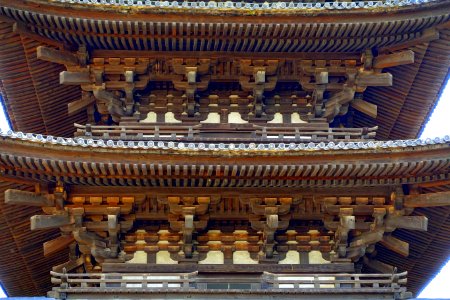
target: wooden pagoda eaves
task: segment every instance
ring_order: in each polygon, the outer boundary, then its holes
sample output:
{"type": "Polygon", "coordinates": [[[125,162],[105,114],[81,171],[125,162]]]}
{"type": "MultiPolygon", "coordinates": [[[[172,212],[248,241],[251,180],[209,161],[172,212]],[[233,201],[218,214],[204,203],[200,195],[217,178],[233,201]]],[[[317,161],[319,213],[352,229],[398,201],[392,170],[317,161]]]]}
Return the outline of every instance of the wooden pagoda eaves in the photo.
{"type": "MultiPolygon", "coordinates": [[[[127,1],[127,6],[38,0],[12,2],[0,0],[0,33],[6,42],[0,46],[0,76],[4,98],[16,131],[0,134],[0,165],[2,196],[15,210],[7,210],[0,204],[0,221],[18,225],[3,236],[15,242],[0,247],[7,254],[20,247],[18,230],[29,225],[22,217],[28,212],[32,230],[56,229],[49,239],[33,240],[50,259],[68,250],[70,258],[54,267],[55,295],[62,298],[70,287],[82,293],[97,289],[121,287],[127,293],[135,282],[126,275],[111,279],[110,272],[180,272],[175,284],[203,289],[215,280],[189,276],[188,272],[272,273],[314,272],[314,289],[304,293],[314,295],[324,283],[337,288],[350,284],[352,293],[379,293],[406,298],[404,273],[395,274],[395,265],[411,273],[414,291],[424,277],[422,254],[437,264],[442,253],[432,250],[448,243],[450,145],[448,136],[442,139],[413,140],[430,109],[448,71],[450,1],[433,1],[419,5],[403,0],[397,5],[393,2],[341,2],[331,3],[151,2],[127,1]],[[361,270],[388,273],[365,281],[362,274],[339,276],[335,272],[357,272],[361,270]],[[218,253],[221,265],[211,265],[210,253],[218,253]],[[66,272],[90,272],[87,279],[66,272]],[[319,273],[335,274],[326,283],[319,273]],[[428,229],[434,230],[432,235],[422,235],[428,229]],[[374,138],[403,140],[373,141],[374,138]],[[28,206],[42,209],[44,215],[28,206]]],[[[277,286],[286,283],[280,276],[266,273],[260,278],[247,279],[265,294],[278,294],[277,286]]],[[[38,267],[24,259],[30,278],[37,278],[38,267]]],[[[140,293],[153,278],[141,273],[141,288],[132,292],[140,293]]],[[[298,293],[305,281],[294,280],[294,293],[298,293]]],[[[0,273],[2,281],[16,277],[10,272],[0,273]]],[[[27,245],[20,255],[30,257],[32,245],[27,245]]]]}
{"type": "MultiPolygon", "coordinates": [[[[426,230],[428,221],[425,216],[409,216],[415,208],[448,205],[449,193],[419,194],[421,186],[440,185],[449,180],[450,150],[448,136],[443,139],[385,142],[338,143],[336,149],[330,149],[323,143],[309,143],[305,149],[300,147],[276,149],[268,145],[254,148],[237,149],[229,146],[215,150],[192,143],[187,149],[179,143],[161,142],[152,145],[136,143],[126,145],[121,141],[106,144],[94,139],[89,141],[47,137],[8,132],[0,142],[2,175],[5,179],[35,182],[38,188],[35,193],[13,190],[6,191],[5,198],[7,203],[41,206],[48,215],[37,215],[31,218],[31,229],[61,228],[64,235],[44,245],[44,253],[49,254],[59,251],[76,240],[83,254],[93,256],[97,263],[115,262],[119,263],[131,259],[136,251],[148,252],[147,262],[155,263],[157,251],[169,251],[173,260],[186,263],[203,261],[209,251],[223,251],[226,261],[231,262],[235,251],[248,250],[252,258],[262,263],[279,263],[290,250],[302,252],[320,251],[325,258],[337,262],[356,261],[374,250],[374,244],[380,242],[388,248],[402,255],[409,255],[408,244],[390,235],[395,229],[426,230]],[[129,231],[154,221],[162,222],[156,228],[170,230],[171,234],[160,234],[155,228],[141,237],[129,231]],[[211,236],[208,230],[222,229],[220,236],[211,236]],[[228,229],[223,225],[231,220],[235,223],[228,229]],[[248,230],[246,234],[235,233],[239,228],[248,230]],[[125,235],[125,240],[119,243],[119,235],[125,235]],[[401,186],[408,187],[406,196],[401,186]],[[208,241],[222,241],[218,245],[208,241]],[[145,243],[134,243],[141,238],[145,243]]],[[[384,270],[388,267],[367,258],[366,263],[372,268],[384,270]]],[[[78,260],[69,262],[57,268],[77,268],[79,264],[78,260]]],[[[83,263],[93,270],[100,266],[86,259],[83,263]]]]}

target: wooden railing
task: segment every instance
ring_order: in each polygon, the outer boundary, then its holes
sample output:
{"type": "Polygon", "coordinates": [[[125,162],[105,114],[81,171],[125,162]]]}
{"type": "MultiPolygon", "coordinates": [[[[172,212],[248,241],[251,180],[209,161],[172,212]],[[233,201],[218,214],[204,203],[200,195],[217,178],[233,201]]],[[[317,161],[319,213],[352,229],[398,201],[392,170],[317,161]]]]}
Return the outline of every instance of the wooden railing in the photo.
{"type": "Polygon", "coordinates": [[[269,284],[269,288],[290,288],[299,289],[303,288],[326,289],[340,289],[344,288],[357,289],[363,291],[386,289],[399,289],[407,283],[407,272],[391,274],[309,274],[275,274],[265,272],[263,275],[263,281],[269,284]]]}
{"type": "Polygon", "coordinates": [[[71,289],[84,290],[88,291],[94,288],[115,289],[136,289],[161,288],[165,289],[169,288],[186,289],[190,288],[194,278],[197,274],[197,272],[187,273],[157,273],[147,274],[125,273],[115,274],[117,273],[59,273],[51,271],[52,278],[51,279],[52,283],[58,285],[63,289],[71,289]]]}
{"type": "Polygon", "coordinates": [[[407,298],[410,293],[406,293],[407,272],[390,274],[350,274],[346,273],[326,274],[277,274],[265,272],[260,276],[241,276],[229,274],[220,278],[208,275],[200,277],[197,272],[189,273],[153,273],[149,274],[127,273],[63,273],[51,272],[53,284],[57,285],[53,290],[53,296],[62,297],[59,295],[100,293],[107,294],[117,294],[138,293],[142,294],[165,291],[173,293],[195,293],[200,292],[204,294],[214,290],[227,290],[231,292],[239,290],[248,290],[256,293],[266,291],[263,293],[277,293],[285,291],[296,292],[304,294],[368,294],[390,294],[393,298],[407,298]]]}
{"type": "Polygon", "coordinates": [[[202,124],[194,125],[166,124],[156,124],[135,123],[137,124],[115,125],[111,126],[101,125],[85,125],[75,124],[76,131],[74,136],[89,138],[96,138],[116,140],[156,140],[205,141],[240,141],[244,142],[257,141],[284,141],[291,142],[310,141],[314,142],[321,141],[352,141],[372,139],[376,136],[377,127],[367,128],[329,128],[328,123],[295,124],[295,126],[290,126],[278,124],[265,124],[264,126],[251,124],[202,124]]]}

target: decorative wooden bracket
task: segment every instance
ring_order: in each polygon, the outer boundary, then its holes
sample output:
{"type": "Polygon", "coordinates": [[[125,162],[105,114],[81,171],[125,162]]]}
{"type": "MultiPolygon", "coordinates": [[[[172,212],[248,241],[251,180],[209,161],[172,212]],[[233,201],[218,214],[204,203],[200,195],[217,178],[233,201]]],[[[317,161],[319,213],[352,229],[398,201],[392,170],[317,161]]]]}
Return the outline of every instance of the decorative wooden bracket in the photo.
{"type": "Polygon", "coordinates": [[[215,198],[207,197],[163,197],[159,196],[157,200],[161,203],[168,205],[170,214],[169,215],[169,220],[171,229],[178,232],[181,232],[183,236],[183,244],[182,253],[172,253],[171,255],[173,259],[182,262],[197,262],[205,257],[204,255],[199,256],[194,247],[193,238],[194,233],[205,229],[207,226],[209,218],[208,212],[210,204],[217,204],[220,200],[219,196],[215,198]]]}
{"type": "Polygon", "coordinates": [[[265,91],[270,91],[275,88],[277,81],[276,71],[278,70],[279,60],[240,60],[240,64],[241,76],[239,77],[239,81],[243,90],[253,92],[253,115],[258,118],[261,117],[264,111],[263,95],[265,91]]]}
{"type": "Polygon", "coordinates": [[[340,208],[339,215],[339,224],[337,229],[335,233],[335,244],[334,249],[337,255],[336,259],[337,258],[345,258],[347,254],[348,240],[350,230],[355,230],[355,217],[353,214],[353,208],[340,208]]]}
{"type": "Polygon", "coordinates": [[[185,92],[186,100],[186,112],[189,117],[194,117],[194,115],[198,114],[197,109],[196,95],[197,91],[203,91],[207,89],[210,79],[209,72],[211,64],[211,59],[172,59],[171,63],[175,74],[178,75],[172,81],[176,89],[185,92]]]}
{"type": "Polygon", "coordinates": [[[262,231],[263,235],[262,239],[263,239],[262,251],[258,257],[258,261],[266,263],[277,263],[282,257],[279,253],[275,253],[275,247],[277,242],[275,240],[275,234],[277,230],[287,230],[291,216],[290,212],[291,206],[299,203],[301,199],[285,198],[241,198],[241,202],[250,206],[252,213],[249,217],[250,222],[253,229],[258,231],[262,231]]]}

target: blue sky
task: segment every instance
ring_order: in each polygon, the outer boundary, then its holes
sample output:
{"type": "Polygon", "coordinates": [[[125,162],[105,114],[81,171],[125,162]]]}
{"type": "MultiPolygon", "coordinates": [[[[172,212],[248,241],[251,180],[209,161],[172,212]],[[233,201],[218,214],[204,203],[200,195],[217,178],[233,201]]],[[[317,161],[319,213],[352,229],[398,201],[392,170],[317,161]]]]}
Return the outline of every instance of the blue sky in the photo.
{"type": "MultiPolygon", "coordinates": [[[[438,136],[441,137],[450,134],[450,122],[448,121],[450,109],[450,85],[448,80],[447,84],[435,109],[421,136],[423,139],[428,137],[433,138],[438,136]]],[[[450,298],[450,259],[447,263],[431,282],[426,287],[418,296],[418,298],[450,298]]],[[[0,128],[4,131],[8,130],[9,126],[3,111],[2,106],[0,106],[0,128]]],[[[0,298],[5,296],[0,287],[0,298]]]]}

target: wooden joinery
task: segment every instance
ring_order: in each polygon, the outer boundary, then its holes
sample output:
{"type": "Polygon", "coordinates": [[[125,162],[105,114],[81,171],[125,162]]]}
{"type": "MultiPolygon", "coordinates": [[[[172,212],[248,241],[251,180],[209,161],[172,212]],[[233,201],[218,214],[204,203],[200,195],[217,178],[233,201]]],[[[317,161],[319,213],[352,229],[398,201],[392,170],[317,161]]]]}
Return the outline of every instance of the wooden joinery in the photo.
{"type": "Polygon", "coordinates": [[[239,64],[241,72],[241,76],[239,78],[239,82],[243,91],[251,91],[253,100],[252,102],[253,110],[250,114],[259,119],[264,114],[264,91],[271,91],[275,88],[277,81],[277,73],[279,62],[278,60],[240,60],[239,64]]]}
{"type": "MultiPolygon", "coordinates": [[[[291,205],[296,205],[302,200],[299,198],[248,198],[240,197],[241,201],[245,204],[249,205],[251,213],[249,218],[252,228],[263,233],[262,238],[262,254],[258,255],[258,260],[262,262],[276,262],[283,258],[282,252],[277,253],[275,233],[281,230],[287,230],[291,216],[291,205]]],[[[283,248],[277,248],[281,250],[283,248]]]]}
{"type": "Polygon", "coordinates": [[[175,89],[183,91],[185,99],[184,103],[185,107],[185,112],[189,118],[198,115],[198,102],[196,99],[198,91],[202,91],[207,90],[210,79],[210,67],[212,63],[210,59],[172,59],[171,64],[175,75],[172,81],[175,89]]]}
{"type": "Polygon", "coordinates": [[[73,113],[92,105],[92,96],[95,100],[95,110],[105,117],[111,116],[114,122],[118,123],[122,120],[144,120],[150,111],[157,115],[152,122],[164,122],[166,112],[173,112],[177,122],[197,122],[209,120],[208,113],[220,114],[220,122],[227,122],[229,112],[239,112],[243,120],[258,123],[271,121],[280,122],[274,115],[281,114],[284,122],[291,122],[293,113],[298,113],[303,121],[324,118],[330,122],[338,115],[346,114],[350,105],[354,108],[372,117],[376,117],[377,108],[375,104],[364,101],[362,94],[368,86],[392,86],[392,75],[387,72],[382,73],[383,68],[414,62],[414,52],[408,51],[381,54],[375,58],[369,49],[361,55],[361,61],[353,59],[308,59],[308,55],[300,59],[288,57],[281,60],[268,57],[259,59],[241,58],[234,58],[227,56],[196,58],[174,55],[165,58],[155,54],[154,57],[133,56],[125,57],[119,51],[114,58],[114,51],[107,52],[112,56],[90,57],[83,47],[76,53],[41,47],[38,51],[38,58],[64,64],[68,70],[60,74],[60,83],[80,85],[83,91],[87,93],[83,98],[69,105],[69,112],[73,113]],[[210,83],[227,84],[239,83],[241,91],[218,91],[217,86],[210,83]],[[296,91],[284,90],[283,85],[290,86],[296,81],[300,83],[300,89],[296,91]],[[280,89],[275,93],[275,86],[280,83],[280,89]],[[214,85],[214,92],[209,87],[214,85]],[[156,85],[149,85],[150,81],[156,85]]]}
{"type": "Polygon", "coordinates": [[[181,262],[193,262],[201,260],[205,258],[205,254],[202,254],[195,251],[193,236],[194,232],[205,230],[208,224],[209,216],[208,212],[210,204],[217,204],[219,198],[203,197],[185,197],[170,196],[166,197],[159,197],[158,201],[163,204],[168,205],[169,209],[168,219],[170,224],[170,227],[173,231],[182,233],[182,254],[172,253],[173,258],[181,262]]]}

